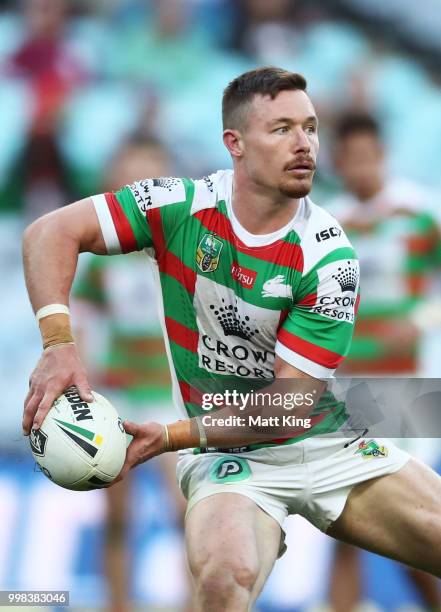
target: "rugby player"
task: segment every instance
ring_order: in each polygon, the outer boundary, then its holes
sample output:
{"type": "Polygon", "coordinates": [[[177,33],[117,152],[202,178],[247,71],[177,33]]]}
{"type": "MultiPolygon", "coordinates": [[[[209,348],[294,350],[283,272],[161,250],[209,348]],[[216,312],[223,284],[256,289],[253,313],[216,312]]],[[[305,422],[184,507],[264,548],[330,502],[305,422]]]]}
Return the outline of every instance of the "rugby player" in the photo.
{"type": "MultiPolygon", "coordinates": [[[[340,116],[336,124],[333,142],[335,167],[345,190],[326,205],[327,209],[336,216],[356,249],[360,261],[363,295],[351,348],[343,366],[345,374],[368,376],[383,376],[414,377],[427,375],[422,368],[421,350],[422,334],[413,321],[418,319],[418,307],[427,302],[437,263],[438,231],[428,203],[434,199],[419,185],[407,179],[391,176],[387,170],[387,157],[380,126],[374,117],[362,112],[350,112],[340,116]]],[[[360,562],[357,549],[340,542],[337,547],[330,580],[331,606],[340,612],[353,610],[362,596],[360,562]]],[[[437,578],[415,569],[407,568],[407,573],[428,609],[441,610],[441,595],[437,578]]],[[[438,446],[440,441],[413,438],[395,440],[397,444],[419,459],[426,461],[431,458],[431,442],[438,446]]]]}
{"type": "Polygon", "coordinates": [[[69,385],[76,384],[84,401],[90,400],[90,388],[70,331],[68,309],[69,293],[79,252],[90,251],[103,255],[145,249],[155,258],[162,297],[161,307],[176,403],[186,418],[170,425],[125,423],[126,431],[133,436],[121,477],[133,466],[168,450],[182,450],[177,477],[188,500],[186,531],[189,564],[195,581],[198,610],[241,612],[251,608],[283,547],[283,522],[288,514],[299,513],[327,534],[440,576],[441,572],[440,478],[387,440],[368,439],[351,443],[338,432],[344,420],[339,405],[317,407],[311,428],[301,434],[276,439],[272,430],[260,435],[246,427],[202,427],[202,409],[193,388],[201,392],[200,378],[208,382],[232,375],[239,379],[267,379],[270,386],[287,379],[311,382],[322,390],[349,350],[358,300],[358,264],[354,250],[337,221],[309,199],[318,151],[318,122],[303,76],[270,66],[244,73],[228,84],[223,97],[223,140],[233,159],[233,171],[219,171],[201,180],[163,178],[142,180],[119,191],[85,199],[37,220],[24,233],[24,262],[28,292],[42,332],[44,351],[31,377],[22,426],[26,434],[40,426],[54,399],[69,385]]]}
{"type": "MultiPolygon", "coordinates": [[[[105,257],[91,255],[76,275],[71,297],[73,330],[82,360],[88,370],[89,382],[117,407],[120,418],[140,423],[151,420],[161,423],[173,422],[177,416],[172,404],[170,375],[166,357],[162,332],[156,309],[156,291],[150,268],[146,263],[146,254],[135,252],[127,256],[105,257]],[[105,329],[106,341],[102,343],[97,355],[97,337],[92,331],[98,320],[105,329]]],[[[109,594],[109,612],[126,612],[131,609],[129,592],[130,580],[128,529],[130,514],[131,477],[124,479],[116,485],[105,489],[106,509],[102,556],[109,594]]],[[[121,145],[105,173],[104,189],[110,191],[150,173],[153,177],[168,173],[170,164],[167,152],[160,142],[151,137],[135,134],[121,145]]],[[[161,474],[176,511],[179,528],[185,514],[186,501],[176,483],[176,453],[165,453],[157,457],[156,467],[161,474]]]]}

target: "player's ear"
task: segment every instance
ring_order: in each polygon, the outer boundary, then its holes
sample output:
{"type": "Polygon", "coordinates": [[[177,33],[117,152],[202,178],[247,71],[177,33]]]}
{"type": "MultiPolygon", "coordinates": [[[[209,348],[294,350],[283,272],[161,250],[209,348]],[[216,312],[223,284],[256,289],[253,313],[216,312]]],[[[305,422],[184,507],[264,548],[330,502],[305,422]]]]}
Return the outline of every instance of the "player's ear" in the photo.
{"type": "Polygon", "coordinates": [[[241,157],[244,149],[244,145],[241,133],[237,130],[230,129],[226,129],[223,133],[223,140],[224,144],[228,150],[232,157],[241,157]]]}

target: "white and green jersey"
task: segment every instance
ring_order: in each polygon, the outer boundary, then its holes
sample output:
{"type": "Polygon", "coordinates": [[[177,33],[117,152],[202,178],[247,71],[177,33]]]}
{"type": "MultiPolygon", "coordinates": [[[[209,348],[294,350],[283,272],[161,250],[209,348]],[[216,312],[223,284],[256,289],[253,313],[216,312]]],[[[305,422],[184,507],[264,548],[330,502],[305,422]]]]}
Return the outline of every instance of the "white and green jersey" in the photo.
{"type": "MultiPolygon", "coordinates": [[[[221,171],[199,180],[164,178],[142,180],[115,193],[107,193],[92,197],[109,254],[145,249],[156,261],[156,274],[162,298],[161,310],[176,404],[188,418],[204,412],[196,399],[202,390],[193,388],[195,381],[231,376],[241,379],[273,379],[275,354],[293,366],[316,378],[330,378],[349,350],[358,302],[359,268],[354,250],[335,218],[306,198],[301,200],[296,215],[285,227],[268,235],[252,235],[239,224],[232,209],[233,171],[221,171]]],[[[336,404],[333,409],[325,401],[325,407],[315,415],[313,428],[303,437],[337,429],[343,419],[335,413],[342,408],[336,404]]]]}

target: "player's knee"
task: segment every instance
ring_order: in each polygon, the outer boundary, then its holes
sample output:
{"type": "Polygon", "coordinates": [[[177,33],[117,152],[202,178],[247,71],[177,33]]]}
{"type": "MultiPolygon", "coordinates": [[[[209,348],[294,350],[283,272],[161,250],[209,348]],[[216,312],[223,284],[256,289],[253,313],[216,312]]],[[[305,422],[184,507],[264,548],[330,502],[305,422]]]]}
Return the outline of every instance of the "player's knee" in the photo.
{"type": "Polygon", "coordinates": [[[438,511],[433,511],[427,515],[425,520],[421,522],[424,526],[423,532],[423,536],[429,549],[436,551],[438,555],[441,555],[441,513],[438,511]]]}
{"type": "Polygon", "coordinates": [[[229,563],[220,562],[210,563],[202,570],[196,580],[200,589],[213,596],[218,593],[232,593],[239,589],[251,593],[258,577],[258,566],[247,562],[242,563],[231,560],[229,563]]]}

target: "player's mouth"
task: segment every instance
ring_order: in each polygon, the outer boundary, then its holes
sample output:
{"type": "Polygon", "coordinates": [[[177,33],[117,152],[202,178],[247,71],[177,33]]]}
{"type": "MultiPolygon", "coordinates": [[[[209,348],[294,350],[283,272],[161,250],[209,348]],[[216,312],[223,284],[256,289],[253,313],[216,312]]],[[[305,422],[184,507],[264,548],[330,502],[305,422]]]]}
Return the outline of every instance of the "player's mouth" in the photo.
{"type": "Polygon", "coordinates": [[[295,176],[299,178],[303,178],[309,176],[315,169],[315,164],[312,160],[308,159],[309,160],[304,160],[292,162],[286,167],[286,171],[295,176]]]}

